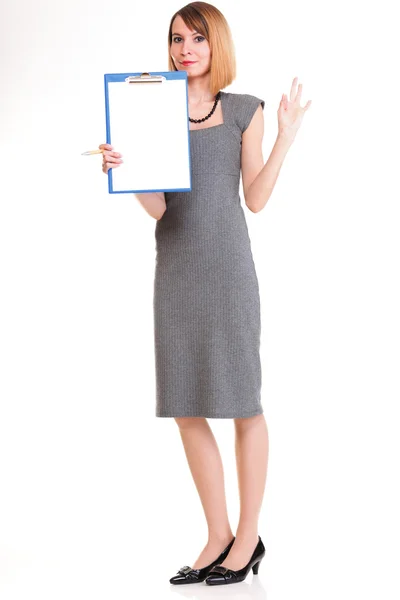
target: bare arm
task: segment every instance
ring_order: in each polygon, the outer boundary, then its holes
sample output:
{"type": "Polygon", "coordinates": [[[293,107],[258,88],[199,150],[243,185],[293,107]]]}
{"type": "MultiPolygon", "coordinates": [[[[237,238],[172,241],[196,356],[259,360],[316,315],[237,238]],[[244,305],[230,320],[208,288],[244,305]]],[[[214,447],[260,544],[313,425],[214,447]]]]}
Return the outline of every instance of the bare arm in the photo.
{"type": "Polygon", "coordinates": [[[264,130],[264,120],[261,105],[256,111],[249,125],[242,135],[242,142],[241,159],[243,188],[246,204],[251,211],[255,213],[263,209],[272,193],[285,157],[292,143],[283,135],[278,134],[275,144],[265,165],[262,153],[262,142],[264,130]]]}
{"type": "Polygon", "coordinates": [[[166,205],[165,196],[164,192],[147,192],[143,193],[136,193],[134,194],[148,214],[157,220],[161,219],[166,209],[166,205]]]}

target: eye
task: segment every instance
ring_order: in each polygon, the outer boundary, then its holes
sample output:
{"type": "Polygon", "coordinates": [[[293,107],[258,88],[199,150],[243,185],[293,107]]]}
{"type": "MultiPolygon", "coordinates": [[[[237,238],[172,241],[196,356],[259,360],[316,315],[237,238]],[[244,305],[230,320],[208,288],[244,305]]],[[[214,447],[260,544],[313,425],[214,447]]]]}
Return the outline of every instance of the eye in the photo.
{"type": "MultiPolygon", "coordinates": [[[[203,36],[200,35],[195,37],[196,40],[200,38],[201,42],[202,41],[205,39],[204,36],[203,36]]],[[[177,42],[177,40],[181,40],[182,38],[179,36],[177,36],[173,38],[173,42],[177,42]]]]}

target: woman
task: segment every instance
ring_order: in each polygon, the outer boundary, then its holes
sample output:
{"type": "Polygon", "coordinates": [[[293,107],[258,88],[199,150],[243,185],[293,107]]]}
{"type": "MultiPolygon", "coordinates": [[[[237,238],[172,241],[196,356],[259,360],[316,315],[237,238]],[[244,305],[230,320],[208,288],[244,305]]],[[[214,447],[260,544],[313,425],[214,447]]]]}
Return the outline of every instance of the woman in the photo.
{"type": "MultiPolygon", "coordinates": [[[[268,431],[261,404],[260,325],[260,307],[259,290],[244,213],[240,203],[239,186],[241,172],[246,206],[255,213],[262,209],[270,196],[284,158],[311,102],[304,108],[300,107],[301,83],[296,94],[296,78],[293,82],[289,101],[283,94],[278,111],[278,136],[268,162],[264,165],[262,150],[264,101],[252,95],[221,92],[236,76],[234,48],[229,27],[224,17],[216,7],[204,2],[192,2],[175,13],[171,19],[168,36],[169,70],[187,71],[188,83],[192,188],[190,192],[141,193],[136,195],[148,213],[157,219],[155,232],[157,251],[154,287],[155,354],[157,395],[156,416],[175,418],[192,475],[202,503],[208,526],[208,541],[193,565],[183,567],[169,581],[174,584],[196,583],[204,580],[211,585],[234,583],[244,580],[252,567],[254,575],[266,551],[258,531],[258,519],[265,487],[268,457],[268,431]],[[235,426],[235,446],[240,494],[240,517],[236,536],[232,532],[228,518],[221,456],[207,418],[233,418],[235,426]]],[[[100,144],[103,151],[103,171],[121,166],[122,158],[109,144],[100,144]]]]}

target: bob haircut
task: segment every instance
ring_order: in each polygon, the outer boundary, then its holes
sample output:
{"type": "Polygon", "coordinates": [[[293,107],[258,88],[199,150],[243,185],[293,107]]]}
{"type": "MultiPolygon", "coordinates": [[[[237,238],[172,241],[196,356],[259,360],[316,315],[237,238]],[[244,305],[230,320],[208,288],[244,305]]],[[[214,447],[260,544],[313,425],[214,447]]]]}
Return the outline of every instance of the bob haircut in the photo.
{"type": "Polygon", "coordinates": [[[168,34],[168,65],[170,71],[177,71],[176,67],[170,54],[170,50],[172,43],[172,27],[174,19],[179,15],[189,29],[195,30],[205,37],[209,43],[211,55],[210,76],[210,91],[212,95],[216,95],[220,90],[230,85],[236,77],[236,66],[235,51],[230,28],[223,14],[214,6],[205,2],[191,2],[176,12],[171,19],[168,34]]]}

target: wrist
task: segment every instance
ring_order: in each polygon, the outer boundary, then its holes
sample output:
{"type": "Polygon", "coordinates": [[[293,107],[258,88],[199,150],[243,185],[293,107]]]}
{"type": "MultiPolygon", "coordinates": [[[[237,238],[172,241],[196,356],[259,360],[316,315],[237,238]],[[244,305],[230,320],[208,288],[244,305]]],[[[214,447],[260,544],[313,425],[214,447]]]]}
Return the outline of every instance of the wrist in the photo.
{"type": "Polygon", "coordinates": [[[277,140],[278,139],[282,141],[290,144],[293,143],[294,139],[294,135],[292,135],[286,131],[282,130],[278,130],[277,140]]]}
{"type": "Polygon", "coordinates": [[[289,149],[292,144],[294,140],[294,137],[289,135],[288,134],[281,131],[279,131],[276,140],[276,142],[279,146],[280,147],[284,149],[289,149]]]}

